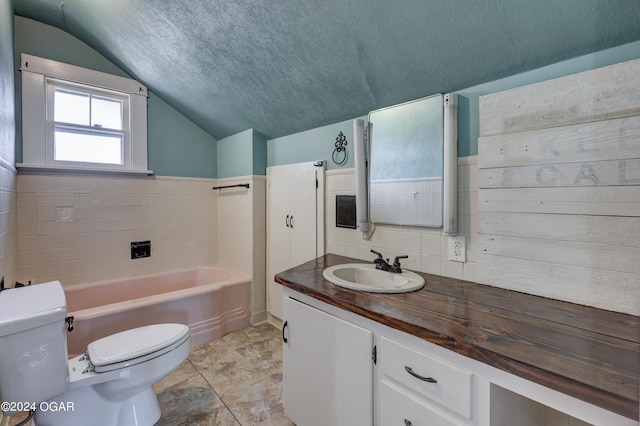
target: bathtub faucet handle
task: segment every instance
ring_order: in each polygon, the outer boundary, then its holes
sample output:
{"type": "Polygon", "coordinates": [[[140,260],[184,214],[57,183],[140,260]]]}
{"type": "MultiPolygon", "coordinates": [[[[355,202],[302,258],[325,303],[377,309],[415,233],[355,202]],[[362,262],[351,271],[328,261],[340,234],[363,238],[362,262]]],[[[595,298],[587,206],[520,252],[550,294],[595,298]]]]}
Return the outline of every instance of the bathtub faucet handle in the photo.
{"type": "Polygon", "coordinates": [[[72,332],[74,329],[73,323],[74,321],[74,316],[67,316],[65,319],[65,321],[68,325],[67,330],[68,332],[72,332]]]}

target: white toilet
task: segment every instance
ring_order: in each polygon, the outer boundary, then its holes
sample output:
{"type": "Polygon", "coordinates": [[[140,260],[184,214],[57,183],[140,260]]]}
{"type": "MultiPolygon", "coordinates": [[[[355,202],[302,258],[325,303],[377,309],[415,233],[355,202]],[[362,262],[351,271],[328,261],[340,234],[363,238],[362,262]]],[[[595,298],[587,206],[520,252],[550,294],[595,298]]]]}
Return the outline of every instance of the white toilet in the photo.
{"type": "Polygon", "coordinates": [[[89,344],[84,355],[68,360],[66,337],[66,300],[61,284],[57,281],[47,283],[0,291],[0,401],[14,403],[7,411],[3,404],[4,414],[14,414],[25,402],[36,407],[35,422],[37,426],[59,425],[72,426],[138,426],[153,425],[159,420],[161,413],[152,385],[164,377],[186,359],[190,351],[190,336],[188,326],[180,324],[159,324],[132,329],[103,338],[89,344]]]}

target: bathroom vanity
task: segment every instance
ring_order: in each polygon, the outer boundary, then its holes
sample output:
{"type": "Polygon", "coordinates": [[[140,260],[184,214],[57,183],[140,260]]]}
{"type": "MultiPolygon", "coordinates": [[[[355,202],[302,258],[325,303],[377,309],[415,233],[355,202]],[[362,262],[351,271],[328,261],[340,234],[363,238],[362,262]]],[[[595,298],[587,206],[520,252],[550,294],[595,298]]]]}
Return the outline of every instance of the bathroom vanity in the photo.
{"type": "Polygon", "coordinates": [[[443,277],[423,274],[426,283],[423,289],[405,294],[372,294],[338,287],[323,279],[323,270],[328,267],[358,260],[329,254],[276,275],[276,281],[284,286],[283,347],[283,402],[286,414],[300,426],[326,425],[510,425],[534,425],[557,424],[559,418],[566,424],[582,424],[577,420],[596,425],[638,425],[639,406],[640,317],[612,312],[443,277]]]}

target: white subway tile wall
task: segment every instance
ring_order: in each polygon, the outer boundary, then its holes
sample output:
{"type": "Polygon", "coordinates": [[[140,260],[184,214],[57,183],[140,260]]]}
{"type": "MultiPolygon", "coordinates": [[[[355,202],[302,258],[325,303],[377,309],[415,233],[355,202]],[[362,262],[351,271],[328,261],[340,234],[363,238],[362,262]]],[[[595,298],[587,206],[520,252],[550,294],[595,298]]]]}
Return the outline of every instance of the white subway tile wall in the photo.
{"type": "MultiPolygon", "coordinates": [[[[39,282],[58,279],[65,285],[141,275],[207,264],[218,264],[237,270],[253,277],[252,308],[254,323],[266,319],[266,178],[260,175],[216,180],[162,177],[122,177],[91,175],[26,174],[17,176],[17,192],[13,189],[15,174],[5,169],[0,190],[0,216],[4,227],[0,239],[0,259],[10,280],[13,273],[17,280],[39,282]],[[150,258],[130,260],[130,241],[152,240],[152,253],[150,258]],[[211,186],[250,183],[249,191],[242,188],[212,191],[211,186]],[[17,236],[17,260],[11,247],[17,236]]],[[[410,256],[402,265],[410,269],[474,281],[476,276],[477,182],[476,157],[459,158],[458,233],[467,237],[467,264],[448,261],[448,239],[437,229],[379,225],[370,241],[362,240],[362,234],[354,230],[335,227],[335,194],[355,194],[353,169],[327,172],[326,197],[326,251],[366,260],[372,260],[371,248],[391,257],[404,253],[410,256]]]]}
{"type": "Polygon", "coordinates": [[[266,176],[246,176],[230,178],[219,179],[217,184],[221,186],[249,183],[251,188],[230,188],[219,191],[218,198],[218,264],[225,266],[253,277],[252,292],[252,322],[257,323],[266,320],[266,195],[266,176]]]}
{"type": "Polygon", "coordinates": [[[16,181],[16,170],[11,166],[6,165],[4,161],[0,161],[0,270],[3,271],[5,282],[5,287],[12,287],[17,277],[18,264],[17,249],[17,232],[16,209],[17,202],[16,181]]]}
{"type": "Polygon", "coordinates": [[[431,223],[442,223],[442,178],[408,179],[382,180],[371,182],[369,196],[371,209],[370,214],[381,221],[392,221],[410,224],[431,223]]]}
{"type": "Polygon", "coordinates": [[[31,279],[34,283],[57,279],[65,285],[119,278],[216,263],[218,246],[217,241],[218,193],[210,188],[218,182],[214,179],[158,177],[132,177],[36,173],[17,175],[17,250],[18,264],[17,279],[25,282],[31,279]],[[130,242],[151,240],[151,256],[147,258],[130,260],[130,242]]]}
{"type": "Polygon", "coordinates": [[[471,281],[476,281],[477,260],[476,251],[477,243],[478,179],[477,156],[458,158],[458,234],[466,237],[467,263],[454,262],[448,259],[449,237],[442,235],[441,229],[424,228],[388,225],[377,225],[371,240],[364,240],[361,233],[355,230],[335,227],[335,195],[355,195],[355,180],[353,169],[327,171],[326,188],[326,252],[370,261],[375,257],[369,250],[373,249],[379,251],[389,258],[404,254],[410,255],[401,263],[408,269],[471,281]]]}

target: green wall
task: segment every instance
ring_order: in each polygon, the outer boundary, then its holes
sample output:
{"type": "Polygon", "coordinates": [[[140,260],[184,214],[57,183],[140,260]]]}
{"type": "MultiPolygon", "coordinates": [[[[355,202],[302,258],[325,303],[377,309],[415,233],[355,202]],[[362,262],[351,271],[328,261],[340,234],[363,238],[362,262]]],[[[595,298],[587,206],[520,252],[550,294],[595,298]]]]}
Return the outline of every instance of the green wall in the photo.
{"type": "MultiPolygon", "coordinates": [[[[156,175],[171,176],[217,178],[216,140],[151,92],[148,101],[148,166],[156,175]]],[[[126,77],[130,77],[119,68],[85,44],[69,34],[54,27],[32,20],[16,16],[14,32],[15,38],[15,52],[16,110],[21,111],[21,75],[17,68],[20,63],[20,53],[26,53],[70,64],[126,77]]],[[[15,162],[22,162],[22,130],[21,114],[17,114],[16,119],[15,162]]],[[[9,27],[2,25],[3,30],[9,27]]],[[[14,9],[10,7],[12,15],[14,9]]]]}
{"type": "MultiPolygon", "coordinates": [[[[216,178],[265,174],[264,167],[325,159],[329,170],[353,167],[353,119],[266,141],[265,136],[251,129],[217,141],[151,92],[148,103],[149,167],[158,175],[216,178]],[[347,159],[344,165],[337,165],[332,160],[336,139],[341,131],[347,139],[347,159]]],[[[640,41],[565,61],[549,66],[488,83],[455,91],[459,94],[458,156],[478,155],[477,139],[479,133],[478,100],[480,96],[640,57],[640,41]]],[[[19,54],[23,52],[117,75],[127,76],[122,70],[76,38],[56,28],[23,17],[15,17],[15,63],[19,65],[19,54]]],[[[13,109],[2,107],[2,157],[13,163],[22,161],[21,138],[21,118],[19,113],[15,115],[15,126],[5,126],[14,120],[13,109]],[[7,151],[7,140],[13,140],[15,127],[15,153],[7,151]]],[[[5,6],[7,16],[0,17],[9,23],[1,26],[3,33],[10,33],[12,6],[5,6]]],[[[16,110],[20,112],[20,72],[16,71],[16,110]]],[[[1,39],[3,55],[11,51],[3,46],[11,41],[11,34],[1,39]]],[[[430,94],[416,94],[417,99],[430,94]]],[[[3,95],[3,102],[13,97],[3,95]]],[[[8,86],[3,85],[2,89],[6,94],[8,86]]]]}
{"type": "Polygon", "coordinates": [[[537,69],[473,87],[456,91],[459,95],[459,124],[458,131],[459,135],[458,156],[478,155],[479,122],[479,97],[485,95],[564,76],[640,58],[640,41],[627,44],[582,56],[537,69]]]}
{"type": "Polygon", "coordinates": [[[238,176],[259,175],[266,175],[267,153],[267,148],[266,137],[252,128],[237,134],[219,140],[217,144],[218,147],[217,152],[218,156],[217,163],[218,178],[225,178],[238,176]]]}
{"type": "MultiPolygon", "coordinates": [[[[635,42],[558,63],[538,69],[480,85],[455,91],[459,96],[458,125],[458,157],[477,155],[478,151],[479,121],[479,97],[485,95],[571,74],[630,60],[640,58],[640,42],[635,42]]],[[[327,169],[336,169],[344,167],[353,167],[353,138],[352,119],[341,122],[274,139],[268,141],[268,151],[267,166],[274,166],[320,159],[329,160],[327,169]],[[340,130],[345,134],[349,142],[347,146],[348,160],[344,166],[337,166],[330,160],[336,136],[340,130]]],[[[424,97],[430,94],[416,94],[416,98],[424,97]]]]}
{"type": "Polygon", "coordinates": [[[154,171],[154,175],[167,176],[217,178],[217,162],[216,141],[207,133],[154,94],[149,91],[148,106],[148,154],[149,168],[154,171]]]}
{"type": "MultiPolygon", "coordinates": [[[[309,161],[326,160],[328,169],[354,168],[353,149],[354,145],[353,130],[353,119],[341,122],[270,140],[267,143],[267,166],[275,166],[309,161]],[[331,160],[335,147],[336,139],[341,131],[347,140],[347,159],[345,164],[337,165],[331,160]]],[[[367,117],[359,117],[365,120],[367,117]]],[[[341,156],[338,161],[342,160],[341,156]]]]}

